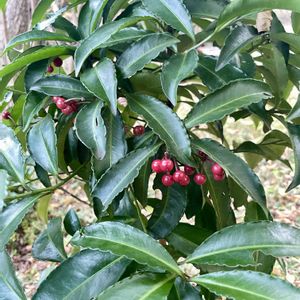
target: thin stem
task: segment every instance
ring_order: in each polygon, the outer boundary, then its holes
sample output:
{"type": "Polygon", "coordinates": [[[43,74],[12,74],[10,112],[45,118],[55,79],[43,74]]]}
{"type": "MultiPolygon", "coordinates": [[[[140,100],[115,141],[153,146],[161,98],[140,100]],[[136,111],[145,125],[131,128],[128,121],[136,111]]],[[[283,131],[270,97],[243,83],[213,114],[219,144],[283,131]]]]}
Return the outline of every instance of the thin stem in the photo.
{"type": "Polygon", "coordinates": [[[17,90],[13,88],[9,87],[5,88],[9,91],[23,95],[25,95],[27,94],[23,91],[17,90]]]}
{"type": "Polygon", "coordinates": [[[85,201],[84,201],[75,195],[64,188],[62,187],[58,188],[67,194],[71,196],[78,201],[86,205],[91,206],[90,204],[85,201]]]}

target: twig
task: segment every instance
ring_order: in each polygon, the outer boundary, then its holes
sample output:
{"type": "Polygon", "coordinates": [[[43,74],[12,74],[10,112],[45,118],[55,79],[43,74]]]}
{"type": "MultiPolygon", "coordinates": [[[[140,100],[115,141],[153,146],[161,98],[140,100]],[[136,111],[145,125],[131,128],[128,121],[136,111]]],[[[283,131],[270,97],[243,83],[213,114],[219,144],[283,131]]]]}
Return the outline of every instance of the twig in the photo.
{"type": "Polygon", "coordinates": [[[81,199],[64,188],[62,187],[58,188],[67,194],[71,196],[78,201],[86,205],[91,206],[89,203],[81,199]]]}

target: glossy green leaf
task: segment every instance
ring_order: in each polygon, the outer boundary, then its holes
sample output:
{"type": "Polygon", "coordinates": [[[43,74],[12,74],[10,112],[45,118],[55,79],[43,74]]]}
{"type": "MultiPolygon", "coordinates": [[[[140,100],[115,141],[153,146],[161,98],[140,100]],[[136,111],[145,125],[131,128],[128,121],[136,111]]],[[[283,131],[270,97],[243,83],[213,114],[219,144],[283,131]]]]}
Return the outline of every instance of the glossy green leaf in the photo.
{"type": "Polygon", "coordinates": [[[63,299],[67,300],[71,300],[75,298],[78,300],[83,300],[95,298],[100,293],[108,287],[117,282],[124,272],[129,262],[123,257],[118,257],[108,252],[103,252],[92,250],[83,250],[83,251],[66,260],[53,271],[50,274],[41,284],[33,298],[35,300],[59,300],[63,299]]]}
{"type": "Polygon", "coordinates": [[[57,140],[55,132],[55,125],[50,115],[47,116],[34,125],[33,126],[28,135],[28,147],[33,159],[45,170],[50,173],[54,175],[58,175],[58,157],[56,144],[57,140]]]}
{"type": "Polygon", "coordinates": [[[61,218],[55,218],[50,220],[47,227],[38,237],[35,241],[32,248],[32,254],[35,259],[49,261],[60,262],[64,261],[67,257],[64,247],[63,240],[63,234],[61,228],[61,218]]]}
{"type": "Polygon", "coordinates": [[[300,125],[295,125],[287,122],[287,126],[292,145],[293,146],[295,161],[295,172],[294,177],[292,182],[287,189],[287,192],[295,188],[296,187],[300,184],[300,125]]]}
{"type": "Polygon", "coordinates": [[[4,170],[0,170],[0,180],[1,184],[0,187],[0,213],[2,212],[4,204],[4,200],[7,195],[7,188],[9,183],[8,178],[8,173],[4,170]]]}
{"type": "Polygon", "coordinates": [[[201,79],[204,84],[209,87],[212,91],[220,88],[225,85],[231,81],[248,77],[242,70],[232,64],[228,64],[218,71],[216,71],[216,65],[217,61],[215,57],[209,56],[203,56],[199,56],[198,66],[195,70],[195,72],[201,79]]]}
{"type": "Polygon", "coordinates": [[[16,59],[11,63],[7,65],[0,70],[0,78],[11,73],[19,70],[23,68],[32,63],[45,59],[62,55],[72,55],[74,51],[73,47],[61,46],[48,46],[37,50],[33,52],[16,59]]]}
{"type": "Polygon", "coordinates": [[[80,221],[78,216],[73,208],[71,208],[66,215],[64,219],[64,227],[68,234],[73,235],[74,235],[76,231],[78,231],[81,227],[80,221]]]}
{"type": "Polygon", "coordinates": [[[217,19],[228,3],[227,0],[184,0],[184,3],[189,11],[193,18],[201,19],[202,18],[208,18],[217,19]]]}
{"type": "Polygon", "coordinates": [[[25,179],[24,180],[25,174],[25,161],[22,153],[21,146],[15,135],[13,130],[5,125],[0,123],[0,168],[6,170],[10,176],[12,176],[14,180],[23,184],[25,179]]]}
{"type": "Polygon", "coordinates": [[[46,104],[49,98],[42,94],[32,91],[27,95],[23,109],[22,118],[23,124],[23,128],[24,132],[27,131],[31,123],[34,118],[38,113],[46,104]]]}
{"type": "Polygon", "coordinates": [[[113,20],[116,15],[117,15],[119,11],[125,9],[129,4],[130,3],[126,0],[110,0],[105,8],[104,17],[105,22],[109,22],[113,20]]]}
{"type": "Polygon", "coordinates": [[[192,281],[208,289],[212,292],[218,295],[222,295],[229,298],[239,300],[239,299],[248,300],[271,300],[294,299],[300,298],[300,290],[294,287],[289,283],[278,278],[262,273],[257,272],[236,270],[237,271],[216,272],[199,276],[192,279],[192,281]]]}
{"type": "Polygon", "coordinates": [[[32,64],[28,66],[27,70],[26,70],[24,79],[25,83],[25,88],[26,92],[29,92],[30,89],[33,84],[39,80],[44,77],[48,67],[49,63],[48,59],[44,59],[46,60],[39,61],[32,64]]]}
{"type": "Polygon", "coordinates": [[[98,198],[102,202],[103,210],[106,210],[116,196],[132,183],[139,173],[139,171],[149,158],[155,155],[159,148],[161,144],[153,144],[153,145],[140,149],[131,152],[126,156],[120,160],[104,173],[104,174],[98,181],[92,193],[94,198],[98,198]]]}
{"type": "Polygon", "coordinates": [[[294,30],[294,33],[299,34],[300,34],[300,13],[298,13],[292,12],[291,18],[293,30],[294,30]]]}
{"type": "Polygon", "coordinates": [[[47,14],[47,18],[42,21],[38,23],[34,26],[34,29],[41,30],[43,30],[47,28],[53,24],[61,15],[67,11],[68,7],[66,4],[65,6],[64,6],[53,13],[47,14]]]}
{"type": "Polygon", "coordinates": [[[195,39],[191,19],[190,13],[186,8],[182,0],[158,0],[154,2],[150,0],[141,0],[146,9],[174,28],[185,33],[189,36],[194,40],[195,39]]]}
{"type": "Polygon", "coordinates": [[[124,255],[130,259],[136,260],[138,263],[150,265],[149,266],[162,268],[176,274],[181,275],[181,271],[169,253],[155,240],[143,232],[131,226],[116,222],[101,222],[103,223],[94,224],[84,228],[81,232],[77,232],[71,241],[73,245],[106,251],[108,250],[117,255],[124,255]]]}
{"type": "Polygon", "coordinates": [[[132,278],[127,278],[119,282],[115,285],[109,288],[102,293],[97,297],[97,300],[105,300],[109,299],[120,300],[124,299],[139,300],[158,300],[167,299],[167,297],[174,281],[174,275],[156,274],[138,274],[131,277],[132,278]]]}
{"type": "Polygon", "coordinates": [[[26,297],[20,284],[15,274],[14,268],[10,258],[6,251],[4,250],[5,251],[0,251],[0,263],[1,267],[0,272],[0,299],[11,300],[26,300],[26,297]]]}
{"type": "Polygon", "coordinates": [[[106,102],[109,106],[113,114],[116,115],[117,111],[117,80],[115,67],[112,61],[107,58],[102,59],[94,68],[86,70],[81,76],[80,79],[86,88],[98,98],[106,102]]]}
{"type": "Polygon", "coordinates": [[[100,160],[104,158],[106,149],[106,130],[104,122],[101,115],[101,111],[103,107],[103,101],[94,101],[89,104],[84,106],[76,116],[75,125],[77,135],[79,139],[86,147],[90,149],[95,158],[100,160]]]}
{"type": "Polygon", "coordinates": [[[299,95],[296,103],[292,109],[289,113],[286,119],[288,121],[292,121],[298,118],[300,118],[300,97],[299,95]]]}
{"type": "Polygon", "coordinates": [[[177,92],[178,86],[180,82],[189,76],[193,71],[196,68],[198,60],[198,56],[196,51],[192,50],[192,51],[185,53],[181,54],[177,54],[173,56],[164,64],[161,75],[161,81],[164,92],[167,97],[172,103],[175,107],[177,100],[177,92]]]}
{"type": "Polygon", "coordinates": [[[241,25],[243,26],[238,26],[232,30],[232,31],[225,40],[225,44],[221,51],[216,67],[216,71],[220,70],[232,60],[235,55],[245,47],[251,43],[255,42],[257,40],[261,39],[261,37],[258,33],[256,28],[251,26],[241,25]]]}
{"type": "Polygon", "coordinates": [[[148,225],[149,230],[156,239],[160,239],[164,238],[171,233],[180,221],[185,211],[187,203],[187,193],[186,188],[176,184],[164,190],[163,193],[163,198],[155,208],[151,217],[149,220],[148,225]]]}
{"type": "Polygon", "coordinates": [[[72,38],[62,34],[47,31],[41,30],[32,30],[18,35],[9,41],[10,42],[6,45],[5,52],[21,44],[22,44],[34,41],[58,41],[71,42],[75,42],[72,38]]]}
{"type": "Polygon", "coordinates": [[[258,177],[242,159],[235,155],[229,150],[224,147],[220,144],[215,141],[208,139],[203,139],[201,140],[197,140],[193,142],[193,146],[196,150],[200,150],[207,154],[211,159],[221,165],[224,170],[251,196],[253,200],[259,204],[264,210],[267,216],[268,212],[266,208],[266,199],[264,189],[258,177]]]}
{"type": "Polygon", "coordinates": [[[202,298],[199,291],[188,282],[185,281],[178,277],[175,281],[172,289],[168,297],[168,300],[201,300],[202,298]]]}
{"type": "Polygon", "coordinates": [[[122,29],[131,26],[140,21],[144,19],[143,17],[133,17],[131,18],[125,18],[118,21],[107,23],[100,27],[92,34],[82,42],[75,52],[75,71],[76,75],[78,75],[85,61],[92,52],[99,48],[110,39],[110,37],[122,29]]]}
{"type": "Polygon", "coordinates": [[[135,43],[125,50],[119,58],[117,62],[117,65],[125,79],[132,76],[138,71],[144,68],[145,65],[149,63],[158,56],[160,52],[173,45],[180,41],[169,34],[165,33],[153,33],[155,34],[148,35],[144,37],[135,43]]]}
{"type": "Polygon", "coordinates": [[[45,94],[49,96],[62,96],[66,98],[92,98],[92,94],[88,92],[79,80],[68,76],[62,75],[56,75],[52,76],[46,77],[36,82],[31,88],[32,91],[36,91],[45,94]]]}
{"type": "Polygon", "coordinates": [[[42,20],[45,15],[47,11],[51,6],[51,4],[55,1],[53,0],[41,0],[36,8],[33,13],[32,18],[32,26],[36,25],[36,24],[42,20]]]}
{"type": "Polygon", "coordinates": [[[81,39],[80,34],[77,29],[75,25],[65,18],[61,16],[58,16],[52,24],[52,26],[56,29],[62,30],[68,34],[71,38],[77,41],[81,39]]]}
{"type": "Polygon", "coordinates": [[[253,255],[255,251],[261,251],[267,255],[271,255],[275,257],[299,256],[300,252],[300,230],[294,227],[284,224],[273,222],[262,221],[260,222],[253,222],[235,225],[224,229],[212,235],[206,240],[188,257],[187,262],[199,264],[225,265],[233,267],[241,265],[239,266],[255,265],[255,261],[253,255]]]}
{"type": "Polygon", "coordinates": [[[136,94],[127,95],[128,102],[130,109],[134,111],[134,112],[143,116],[147,122],[150,128],[165,142],[167,146],[169,151],[180,161],[187,164],[193,164],[190,160],[191,154],[190,141],[186,130],[182,122],[174,112],[164,104],[156,99],[152,97],[144,95],[136,94]]]}
{"type": "Polygon", "coordinates": [[[37,216],[42,220],[44,224],[47,224],[48,222],[48,216],[49,204],[51,200],[52,196],[51,193],[50,195],[46,195],[40,198],[37,204],[36,208],[37,216]]]}
{"type": "Polygon", "coordinates": [[[223,119],[225,116],[234,112],[238,109],[249,105],[253,103],[257,103],[265,99],[268,99],[272,97],[271,91],[268,85],[261,81],[250,79],[244,79],[242,80],[234,81],[208,95],[196,104],[187,117],[185,123],[188,128],[201,124],[223,119]]]}
{"type": "Polygon", "coordinates": [[[299,34],[295,34],[283,32],[278,32],[280,33],[275,33],[271,34],[271,38],[276,41],[278,41],[278,40],[286,43],[290,45],[292,51],[296,53],[299,53],[300,51],[300,36],[299,34]]]}
{"type": "Polygon", "coordinates": [[[19,225],[24,217],[29,211],[33,206],[40,196],[40,195],[29,198],[27,198],[18,202],[11,204],[4,208],[4,209],[0,215],[0,251],[2,251],[12,235],[19,225]]]}

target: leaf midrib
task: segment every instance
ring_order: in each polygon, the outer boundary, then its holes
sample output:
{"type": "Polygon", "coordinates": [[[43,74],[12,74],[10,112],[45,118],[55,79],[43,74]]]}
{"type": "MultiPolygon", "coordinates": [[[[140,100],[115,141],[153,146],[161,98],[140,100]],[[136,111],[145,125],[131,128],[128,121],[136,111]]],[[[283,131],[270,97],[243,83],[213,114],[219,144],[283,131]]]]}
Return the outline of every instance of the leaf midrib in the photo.
{"type": "Polygon", "coordinates": [[[21,298],[17,290],[5,279],[7,278],[3,276],[1,272],[0,277],[1,278],[2,278],[4,282],[9,288],[13,293],[17,295],[19,299],[24,299],[23,297],[21,298]]]}

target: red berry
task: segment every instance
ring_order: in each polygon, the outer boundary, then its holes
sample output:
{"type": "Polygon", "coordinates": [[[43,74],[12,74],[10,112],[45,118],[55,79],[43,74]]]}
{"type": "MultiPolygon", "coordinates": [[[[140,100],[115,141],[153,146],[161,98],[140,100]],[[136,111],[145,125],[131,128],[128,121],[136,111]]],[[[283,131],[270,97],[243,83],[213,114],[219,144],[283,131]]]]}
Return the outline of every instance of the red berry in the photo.
{"type": "Polygon", "coordinates": [[[55,70],[54,69],[50,64],[47,69],[48,74],[49,73],[51,73],[55,70]]]}
{"type": "Polygon", "coordinates": [[[164,175],[162,178],[162,181],[163,185],[168,187],[173,185],[174,183],[174,181],[172,175],[166,174],[168,175],[164,175]]]}
{"type": "Polygon", "coordinates": [[[186,186],[190,184],[190,180],[189,176],[185,175],[184,178],[178,183],[182,186],[186,186]]]}
{"type": "Polygon", "coordinates": [[[225,178],[225,173],[221,174],[223,175],[213,174],[213,176],[214,180],[219,182],[224,180],[225,178]]]}
{"type": "Polygon", "coordinates": [[[204,152],[200,151],[198,153],[199,158],[200,156],[201,161],[205,161],[209,158],[208,157],[204,152]]]}
{"type": "Polygon", "coordinates": [[[200,173],[196,173],[198,174],[195,174],[194,178],[194,182],[198,185],[203,185],[206,181],[207,180],[205,175],[200,173]]]}
{"type": "Polygon", "coordinates": [[[66,109],[68,106],[68,104],[66,103],[64,98],[61,98],[57,100],[56,105],[59,109],[66,109]]]}
{"type": "Polygon", "coordinates": [[[62,113],[66,115],[69,115],[73,113],[74,111],[72,107],[68,105],[68,106],[65,107],[67,108],[62,109],[62,113]]]}
{"type": "Polygon", "coordinates": [[[162,172],[168,172],[172,171],[174,167],[174,163],[173,162],[171,159],[162,159],[161,162],[161,168],[162,172]]]}
{"type": "Polygon", "coordinates": [[[143,126],[136,126],[133,128],[133,132],[135,136],[139,136],[144,134],[145,130],[145,127],[143,126]]]}
{"type": "Polygon", "coordinates": [[[2,118],[6,120],[9,120],[11,116],[10,112],[6,111],[5,110],[2,114],[2,118]]]}
{"type": "Polygon", "coordinates": [[[59,67],[61,67],[63,63],[62,59],[59,57],[58,57],[54,59],[53,62],[54,66],[59,67]]]}
{"type": "Polygon", "coordinates": [[[160,173],[162,172],[161,167],[161,160],[160,160],[156,159],[158,160],[154,160],[151,165],[152,171],[156,173],[160,173]]]}
{"type": "Polygon", "coordinates": [[[184,167],[184,172],[188,175],[190,176],[194,174],[195,170],[196,169],[190,166],[186,165],[184,167]]]}
{"type": "Polygon", "coordinates": [[[78,103],[75,101],[72,101],[68,102],[68,105],[72,107],[74,113],[75,112],[76,112],[78,107],[78,103]]]}
{"type": "Polygon", "coordinates": [[[224,170],[223,169],[218,163],[214,163],[211,167],[211,170],[214,175],[217,175],[222,176],[224,174],[224,170]]]}
{"type": "Polygon", "coordinates": [[[183,171],[179,170],[175,171],[173,174],[173,178],[174,182],[180,183],[183,179],[184,181],[184,179],[186,175],[183,171]]]}
{"type": "Polygon", "coordinates": [[[52,96],[52,100],[54,103],[58,103],[56,102],[61,99],[62,100],[64,101],[64,98],[58,96],[54,96],[53,98],[52,96]]]}

